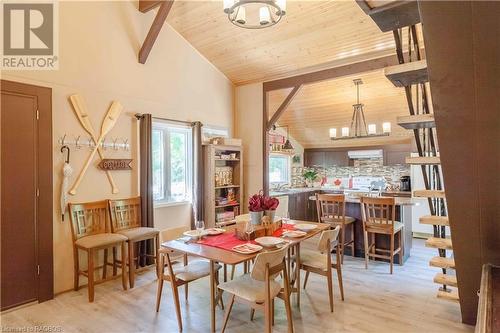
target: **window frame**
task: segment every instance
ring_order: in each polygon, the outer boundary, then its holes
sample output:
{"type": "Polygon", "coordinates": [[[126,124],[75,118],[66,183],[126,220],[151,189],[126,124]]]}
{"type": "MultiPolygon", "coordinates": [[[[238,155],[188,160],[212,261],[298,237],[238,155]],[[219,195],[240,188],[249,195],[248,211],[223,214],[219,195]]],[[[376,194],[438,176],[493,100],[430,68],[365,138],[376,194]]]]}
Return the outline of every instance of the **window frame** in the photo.
{"type": "Polygon", "coordinates": [[[286,184],[291,184],[291,180],[292,174],[291,170],[292,166],[291,163],[291,159],[289,155],[282,154],[276,153],[270,153],[268,159],[269,159],[268,164],[269,162],[269,175],[268,173],[269,180],[269,184],[277,185],[286,184]],[[287,178],[286,181],[271,181],[271,175],[270,177],[271,169],[271,163],[270,159],[273,158],[281,158],[286,159],[287,178]]]}
{"type": "Polygon", "coordinates": [[[162,131],[163,139],[161,143],[163,154],[163,199],[153,199],[154,207],[175,205],[192,202],[193,163],[193,150],[192,127],[187,125],[181,125],[168,122],[155,120],[152,125],[152,131],[162,131]],[[172,194],[171,157],[171,133],[182,133],[185,137],[185,154],[186,158],[184,162],[184,166],[186,171],[185,182],[186,190],[184,200],[175,200],[172,194]]]}

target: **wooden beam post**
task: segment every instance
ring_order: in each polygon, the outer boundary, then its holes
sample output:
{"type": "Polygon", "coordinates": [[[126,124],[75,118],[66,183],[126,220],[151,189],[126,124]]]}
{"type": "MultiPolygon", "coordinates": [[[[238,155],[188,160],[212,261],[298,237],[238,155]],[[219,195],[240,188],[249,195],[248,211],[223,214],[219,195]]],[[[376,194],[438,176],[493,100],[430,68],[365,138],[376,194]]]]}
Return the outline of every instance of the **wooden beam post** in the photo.
{"type": "Polygon", "coordinates": [[[276,111],[271,118],[267,123],[267,130],[268,132],[277,121],[289,105],[290,104],[292,100],[300,90],[302,86],[303,85],[298,85],[296,86],[295,86],[276,111]]]}
{"type": "MultiPolygon", "coordinates": [[[[144,65],[155,42],[168,15],[173,4],[174,0],[168,0],[164,1],[161,1],[160,7],[155,18],[146,38],[139,52],[139,62],[144,65]]],[[[154,6],[147,9],[149,10],[155,7],[154,6]]],[[[147,1],[151,3],[155,1],[147,1]]],[[[145,4],[142,8],[146,8],[145,4]]],[[[139,6],[140,11],[142,6],[139,6]]]]}
{"type": "Polygon", "coordinates": [[[155,8],[165,1],[157,0],[158,1],[147,0],[139,0],[139,11],[142,11],[140,12],[145,13],[155,8]]]}

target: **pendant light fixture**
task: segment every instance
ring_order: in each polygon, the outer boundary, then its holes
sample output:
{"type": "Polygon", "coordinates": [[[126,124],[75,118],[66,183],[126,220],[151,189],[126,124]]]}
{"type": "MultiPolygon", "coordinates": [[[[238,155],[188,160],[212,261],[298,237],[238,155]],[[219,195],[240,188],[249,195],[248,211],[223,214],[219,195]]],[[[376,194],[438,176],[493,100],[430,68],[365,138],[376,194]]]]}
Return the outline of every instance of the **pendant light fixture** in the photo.
{"type": "Polygon", "coordinates": [[[353,113],[350,127],[341,127],[341,136],[337,137],[337,128],[330,128],[329,132],[331,140],[348,139],[354,139],[372,137],[386,136],[390,135],[391,129],[391,122],[383,122],[383,132],[378,134],[376,124],[366,124],[364,112],[364,104],[360,103],[360,85],[364,83],[360,79],[353,80],[356,87],[356,104],[353,104],[353,113]]]}
{"type": "Polygon", "coordinates": [[[224,11],[228,16],[230,22],[239,27],[250,29],[259,29],[269,27],[277,24],[286,13],[286,0],[224,0],[223,3],[224,7],[224,11]]]}

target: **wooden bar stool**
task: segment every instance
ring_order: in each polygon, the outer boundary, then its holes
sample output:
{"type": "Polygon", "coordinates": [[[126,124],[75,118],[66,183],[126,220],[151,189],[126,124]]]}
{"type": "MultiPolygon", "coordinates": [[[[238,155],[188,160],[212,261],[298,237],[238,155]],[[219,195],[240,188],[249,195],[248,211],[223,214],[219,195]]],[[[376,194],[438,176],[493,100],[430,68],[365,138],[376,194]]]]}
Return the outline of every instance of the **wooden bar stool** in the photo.
{"type": "Polygon", "coordinates": [[[332,227],[340,226],[340,233],[339,248],[341,255],[341,263],[343,263],[344,255],[344,247],[349,246],[353,257],[355,253],[354,233],[355,235],[354,226],[355,218],[345,215],[345,195],[341,194],[316,194],[316,201],[318,216],[318,221],[321,223],[328,223],[332,225],[332,227]],[[350,239],[346,242],[346,229],[349,229],[350,239]]]}
{"type": "MultiPolygon", "coordinates": [[[[125,244],[127,240],[126,236],[110,233],[109,219],[107,201],[98,201],[98,202],[75,204],[69,204],[69,208],[72,225],[73,250],[74,254],[74,289],[79,290],[79,276],[84,274],[88,279],[88,296],[89,302],[93,302],[94,298],[94,285],[110,279],[106,279],[107,259],[107,249],[112,248],[115,255],[117,246],[121,248],[121,254],[122,258],[126,258],[125,244]],[[88,267],[86,271],[80,270],[79,257],[79,250],[86,251],[88,259],[88,267]],[[104,265],[96,267],[94,263],[94,256],[100,250],[104,250],[104,265]],[[95,269],[103,269],[103,278],[96,282],[94,276],[95,269]]],[[[127,288],[127,275],[125,271],[125,267],[122,266],[122,286],[125,291],[127,288]]],[[[116,267],[113,274],[116,275],[116,267]]]]}
{"type": "Polygon", "coordinates": [[[159,235],[159,230],[154,228],[141,226],[141,197],[118,200],[109,200],[109,208],[111,219],[111,229],[113,233],[119,234],[125,236],[127,240],[128,248],[129,282],[130,288],[134,288],[135,272],[135,262],[139,263],[140,256],[151,257],[155,259],[157,275],[159,278],[158,251],[160,246],[159,235]],[[141,255],[139,252],[136,257],[135,246],[141,242],[148,240],[154,240],[154,255],[147,254],[141,255]]]}
{"type": "Polygon", "coordinates": [[[404,225],[400,222],[395,220],[395,198],[385,197],[362,197],[361,202],[364,237],[365,259],[365,268],[368,268],[369,257],[387,259],[390,261],[390,273],[393,274],[393,267],[394,255],[399,254],[400,261],[400,265],[403,265],[404,245],[403,247],[404,237],[404,225]],[[375,237],[376,233],[390,236],[390,250],[376,248],[375,237]],[[396,233],[400,233],[398,248],[394,250],[396,233]],[[371,233],[371,244],[369,237],[371,233]]]}

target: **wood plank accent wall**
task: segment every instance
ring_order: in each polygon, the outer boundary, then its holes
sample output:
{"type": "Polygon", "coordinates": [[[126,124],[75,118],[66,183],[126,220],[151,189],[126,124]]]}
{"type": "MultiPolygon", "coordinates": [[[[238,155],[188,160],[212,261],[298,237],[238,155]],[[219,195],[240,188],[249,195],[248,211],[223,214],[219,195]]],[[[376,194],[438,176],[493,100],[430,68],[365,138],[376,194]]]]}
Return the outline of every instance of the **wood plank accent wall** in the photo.
{"type": "Polygon", "coordinates": [[[478,299],[476,293],[480,286],[481,266],[485,263],[500,264],[500,111],[500,100],[497,95],[500,90],[500,38],[500,21],[498,17],[500,2],[435,2],[419,1],[425,40],[428,66],[440,151],[454,249],[463,323],[475,324],[478,299]]]}

